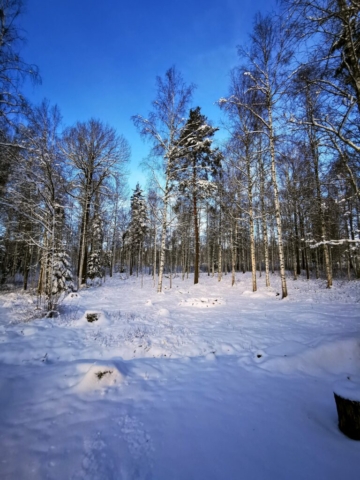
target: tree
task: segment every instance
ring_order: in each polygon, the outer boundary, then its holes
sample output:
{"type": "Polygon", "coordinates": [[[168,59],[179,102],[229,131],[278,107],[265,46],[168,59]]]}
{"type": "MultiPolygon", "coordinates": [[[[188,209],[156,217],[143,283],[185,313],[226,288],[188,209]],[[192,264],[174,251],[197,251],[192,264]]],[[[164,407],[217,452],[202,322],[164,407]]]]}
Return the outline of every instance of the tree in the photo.
{"type": "Polygon", "coordinates": [[[189,117],[181,132],[178,143],[178,153],[174,153],[174,157],[178,156],[177,161],[172,163],[171,177],[178,183],[178,187],[181,194],[187,196],[191,199],[193,218],[195,245],[194,278],[194,284],[198,284],[199,278],[200,242],[198,206],[199,201],[209,197],[214,192],[215,184],[210,179],[220,167],[221,161],[221,154],[218,149],[211,148],[212,142],[211,138],[219,128],[214,128],[207,123],[207,118],[201,114],[200,107],[190,110],[189,117]]]}
{"type": "Polygon", "coordinates": [[[257,289],[256,279],[255,232],[254,191],[256,179],[258,157],[263,155],[263,151],[259,153],[259,138],[262,133],[261,129],[258,125],[257,115],[264,113],[255,106],[259,103],[256,90],[252,90],[252,83],[242,70],[236,69],[232,71],[229,100],[224,100],[220,102],[220,107],[224,109],[228,115],[230,123],[231,138],[227,145],[228,152],[227,157],[229,167],[233,173],[231,182],[236,183],[236,190],[246,190],[247,194],[247,204],[245,209],[242,200],[241,195],[237,194],[238,204],[238,211],[244,210],[249,222],[250,246],[250,250],[252,277],[252,288],[255,293],[257,289]]]}
{"type": "MultiPolygon", "coordinates": [[[[48,299],[48,309],[53,310],[57,297],[65,287],[66,283],[61,281],[59,275],[55,275],[55,270],[59,271],[68,270],[66,250],[63,240],[65,220],[65,193],[64,162],[59,149],[59,128],[61,120],[61,115],[57,106],[51,107],[48,101],[44,100],[39,107],[33,108],[29,116],[29,124],[22,132],[27,144],[27,154],[24,160],[29,163],[25,169],[27,173],[27,181],[31,183],[38,193],[38,204],[34,203],[29,205],[29,213],[36,221],[41,219],[41,236],[37,242],[42,252],[38,291],[40,296],[44,291],[48,299]],[[65,266],[60,268],[63,261],[65,266]]],[[[70,280],[71,274],[66,274],[67,280],[70,280]]]]}
{"type": "Polygon", "coordinates": [[[278,133],[280,126],[275,115],[279,109],[288,87],[291,74],[289,67],[293,54],[294,39],[290,24],[284,25],[283,19],[268,15],[256,14],[249,50],[242,47],[238,50],[240,58],[248,62],[240,68],[242,74],[248,77],[250,82],[249,90],[256,92],[256,104],[245,102],[235,96],[219,100],[220,105],[230,101],[240,107],[248,109],[257,120],[267,140],[270,154],[271,175],[274,198],[275,213],[280,266],[280,272],[282,288],[282,298],[287,297],[287,290],[285,270],[285,262],[280,204],[276,162],[277,162],[277,141],[279,137],[278,133]]]}
{"type": "Polygon", "coordinates": [[[131,248],[137,255],[137,273],[141,265],[141,259],[145,237],[148,231],[148,220],[147,209],[145,199],[142,190],[138,182],[131,198],[131,202],[130,213],[131,217],[129,227],[129,240],[131,243],[131,248]]]}
{"type": "Polygon", "coordinates": [[[61,119],[59,109],[45,100],[38,106],[34,107],[29,114],[27,126],[18,126],[18,138],[23,148],[19,149],[17,161],[10,176],[3,202],[7,205],[9,213],[8,232],[7,237],[14,240],[7,245],[11,251],[11,243],[15,243],[14,265],[20,261],[19,269],[24,278],[23,285],[27,290],[29,272],[32,267],[36,268],[39,259],[40,265],[37,290],[40,300],[45,294],[48,310],[53,310],[62,292],[66,289],[71,276],[67,258],[68,246],[65,241],[67,199],[66,194],[64,170],[64,160],[59,149],[59,136],[58,132],[61,119]]]}
{"type": "Polygon", "coordinates": [[[40,78],[37,67],[26,63],[22,58],[20,54],[21,47],[24,42],[18,24],[18,20],[23,11],[23,0],[0,0],[0,215],[2,212],[2,206],[1,199],[5,194],[5,187],[9,179],[14,166],[20,148],[23,148],[20,140],[16,133],[20,115],[25,116],[29,113],[30,109],[27,101],[21,91],[24,80],[29,79],[35,82],[40,82],[40,78]]]}
{"type": "Polygon", "coordinates": [[[314,67],[320,68],[323,75],[318,78],[320,84],[334,95],[345,95],[350,103],[356,104],[360,113],[360,6],[358,0],[284,0],[283,3],[286,9],[290,9],[290,14],[295,17],[296,27],[302,40],[313,40],[308,44],[311,54],[309,59],[314,67]]]}
{"type": "Polygon", "coordinates": [[[184,124],[184,117],[186,110],[194,89],[194,85],[187,86],[182,76],[173,65],[165,74],[165,78],[156,77],[157,91],[156,98],[152,103],[153,109],[146,118],[140,115],[136,115],[132,117],[134,123],[143,137],[152,141],[153,145],[152,154],[153,158],[162,158],[162,166],[161,171],[164,178],[159,178],[156,174],[158,171],[156,164],[153,162],[146,164],[154,176],[153,180],[162,194],[161,233],[160,255],[159,274],[157,291],[162,292],[163,275],[165,260],[165,253],[167,230],[169,224],[168,219],[168,210],[174,182],[172,175],[174,162],[178,156],[178,143],[182,128],[184,124]]]}
{"type": "Polygon", "coordinates": [[[109,223],[110,223],[111,240],[109,242],[110,247],[111,251],[110,268],[110,277],[112,277],[115,269],[117,251],[120,238],[120,220],[122,203],[125,197],[124,192],[124,186],[121,180],[121,175],[116,175],[114,181],[115,179],[115,188],[109,200],[111,205],[112,205],[109,223]]]}
{"type": "Polygon", "coordinates": [[[96,277],[101,279],[104,275],[104,257],[102,249],[103,241],[103,229],[101,215],[100,210],[100,206],[99,195],[96,195],[95,197],[93,217],[91,221],[90,246],[89,260],[87,266],[87,278],[94,280],[96,277]]]}
{"type": "Polygon", "coordinates": [[[78,259],[78,281],[79,287],[86,282],[90,236],[91,213],[94,208],[95,198],[100,198],[101,194],[106,194],[106,182],[121,172],[130,156],[130,148],[124,137],[117,135],[114,129],[98,120],[92,119],[87,122],[79,122],[73,127],[67,129],[64,134],[62,145],[62,150],[72,169],[73,175],[72,183],[76,196],[81,206],[80,245],[78,259]]]}
{"type": "Polygon", "coordinates": [[[315,113],[310,118],[299,120],[296,115],[291,115],[291,120],[298,123],[310,125],[327,137],[329,143],[339,154],[358,198],[360,198],[360,192],[357,181],[357,173],[349,159],[353,155],[360,154],[360,141],[358,128],[360,109],[360,6],[358,0],[285,0],[284,5],[291,10],[296,20],[296,27],[303,42],[307,42],[306,47],[309,52],[308,56],[302,58],[302,72],[306,73],[307,89],[311,89],[314,97],[322,106],[323,115],[319,116],[315,113]]]}
{"type": "Polygon", "coordinates": [[[48,269],[51,273],[51,277],[49,283],[49,294],[48,294],[50,298],[48,310],[51,311],[55,308],[58,302],[61,295],[66,292],[74,286],[72,282],[73,278],[69,261],[68,256],[65,251],[60,249],[55,251],[52,256],[48,258],[49,263],[48,269]]]}
{"type": "Polygon", "coordinates": [[[327,288],[331,288],[332,284],[332,274],[328,247],[323,196],[321,190],[320,171],[321,173],[321,157],[325,158],[324,163],[328,163],[328,157],[329,151],[323,148],[324,141],[322,132],[312,124],[312,119],[326,116],[322,105],[321,104],[321,97],[317,92],[316,84],[312,82],[317,73],[307,67],[303,67],[299,71],[297,75],[294,79],[294,83],[297,94],[299,105],[297,112],[298,117],[302,118],[299,123],[299,127],[302,127],[306,136],[306,142],[307,156],[312,169],[315,186],[315,196],[317,209],[317,213],[319,220],[320,240],[324,254],[327,283],[327,288]]]}
{"type": "MultiPolygon", "coordinates": [[[[348,202],[349,196],[355,198],[354,205],[360,200],[360,192],[358,183],[360,143],[359,131],[360,95],[360,3],[356,0],[285,0],[283,5],[291,11],[291,16],[295,18],[302,46],[306,46],[307,55],[300,56],[301,63],[295,84],[297,99],[297,108],[291,111],[290,120],[299,129],[306,131],[308,138],[308,155],[313,168],[316,191],[316,199],[319,233],[312,232],[310,245],[317,255],[318,247],[323,249],[328,287],[332,284],[332,246],[338,237],[339,232],[329,228],[327,203],[332,200],[324,198],[329,191],[328,186],[320,182],[321,162],[333,171],[341,166],[341,174],[349,185],[347,198],[337,198],[337,202],[348,202]]],[[[331,178],[331,184],[337,183],[337,179],[331,178]]],[[[331,189],[333,194],[339,189],[331,189]]],[[[327,184],[330,177],[326,177],[327,184]]]]}
{"type": "MultiPolygon", "coordinates": [[[[25,114],[28,110],[28,104],[21,92],[21,87],[24,80],[29,78],[34,81],[40,81],[37,67],[26,63],[22,58],[19,51],[20,47],[23,42],[17,23],[17,21],[23,10],[23,0],[0,0],[0,108],[1,124],[5,123],[12,124],[14,118],[19,114],[25,114]]],[[[1,144],[6,146],[13,141],[0,139],[1,144]]]]}

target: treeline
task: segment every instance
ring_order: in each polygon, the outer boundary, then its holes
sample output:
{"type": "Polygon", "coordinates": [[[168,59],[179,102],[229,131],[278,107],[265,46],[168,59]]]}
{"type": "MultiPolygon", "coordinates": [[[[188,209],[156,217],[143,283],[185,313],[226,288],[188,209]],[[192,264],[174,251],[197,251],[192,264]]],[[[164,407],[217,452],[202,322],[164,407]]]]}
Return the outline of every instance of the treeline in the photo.
{"type": "Polygon", "coordinates": [[[256,290],[256,271],[263,272],[270,286],[270,272],[279,271],[282,282],[282,296],[286,298],[288,271],[295,280],[300,273],[326,278],[327,286],[331,287],[333,275],[346,275],[349,279],[360,276],[359,252],[360,66],[360,5],[358,0],[287,0],[277,14],[255,16],[248,44],[238,47],[239,65],[231,71],[229,90],[217,101],[224,114],[224,127],[229,133],[227,142],[214,148],[215,129],[198,107],[191,108],[194,86],[186,83],[174,66],[156,80],[157,91],[149,116],[135,115],[133,120],[141,135],[152,143],[152,148],[145,163],[150,178],[146,192],[137,184],[129,203],[125,200],[126,166],[130,153],[129,144],[113,129],[95,118],[60,131],[60,112],[45,101],[38,107],[28,105],[18,90],[19,81],[6,84],[13,72],[37,79],[37,70],[23,63],[18,52],[14,19],[20,12],[11,9],[21,3],[14,0],[6,13],[3,5],[2,35],[9,35],[5,25],[12,25],[12,38],[0,44],[1,92],[11,92],[1,96],[0,185],[0,278],[2,285],[20,278],[25,289],[32,285],[51,311],[55,307],[59,297],[73,282],[74,288],[116,272],[140,275],[151,274],[159,292],[163,287],[164,274],[169,274],[170,287],[173,274],[187,275],[193,273],[196,284],[201,270],[220,279],[224,273],[231,273],[233,285],[236,271],[252,271],[252,288],[256,290]]]}

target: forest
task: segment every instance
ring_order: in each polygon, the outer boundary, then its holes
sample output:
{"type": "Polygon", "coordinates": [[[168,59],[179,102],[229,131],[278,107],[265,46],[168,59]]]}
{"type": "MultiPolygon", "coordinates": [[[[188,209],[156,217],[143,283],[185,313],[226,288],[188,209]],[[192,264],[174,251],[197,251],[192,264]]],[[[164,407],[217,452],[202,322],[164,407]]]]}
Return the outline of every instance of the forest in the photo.
{"type": "Polygon", "coordinates": [[[174,65],[155,79],[156,96],[149,99],[150,113],[134,112],[132,120],[140,135],[149,145],[149,154],[142,164],[148,175],[147,185],[137,185],[129,200],[127,193],[127,166],[132,152],[124,131],[120,133],[95,117],[62,129],[60,108],[47,100],[36,106],[21,93],[25,81],[41,82],[38,67],[27,63],[21,56],[22,38],[20,32],[22,0],[1,1],[0,23],[0,286],[4,289],[13,284],[37,293],[39,305],[52,312],[65,292],[101,282],[119,272],[128,276],[152,275],[154,287],[161,293],[165,274],[171,279],[177,274],[184,278],[193,273],[195,285],[201,274],[219,278],[228,275],[234,285],[236,272],[251,272],[252,291],[257,291],[257,277],[263,275],[269,287],[272,273],[277,272],[281,279],[281,298],[287,297],[287,282],[303,274],[307,278],[324,278],[329,289],[335,277],[351,280],[360,277],[360,195],[358,183],[360,167],[360,6],[359,0],[284,0],[276,12],[256,15],[246,44],[237,47],[239,65],[230,71],[228,91],[213,99],[223,112],[224,123],[215,126],[191,100],[195,87],[174,65]],[[214,141],[219,128],[226,133],[222,142],[214,141]]]}
{"type": "Polygon", "coordinates": [[[228,48],[249,10],[247,2],[188,1],[90,2],[86,0],[0,0],[0,451],[0,478],[4,480],[335,480],[359,478],[360,402],[360,0],[280,0],[275,11],[256,13],[245,41],[235,47],[228,70],[217,67],[229,63],[223,47],[213,51],[214,27],[219,20],[230,22],[216,31],[228,48]],[[28,6],[35,46],[46,67],[29,63],[22,26],[28,6]],[[48,79],[43,68],[61,85],[64,116],[54,100],[35,96],[48,79]],[[181,53],[185,43],[211,52],[202,63],[195,51],[181,53]],[[120,78],[124,65],[131,67],[130,86],[120,78]],[[120,60],[136,35],[137,44],[123,64],[120,60]],[[220,62],[204,73],[204,64],[222,55],[220,62]],[[162,32],[170,32],[173,41],[164,47],[162,32]],[[95,65],[98,70],[89,85],[85,84],[95,65]],[[117,129],[100,116],[120,122],[117,129]],[[112,66],[119,49],[120,67],[112,66]],[[145,155],[133,154],[141,144],[145,155]],[[231,23],[230,13],[242,17],[231,23]],[[220,36],[227,26],[232,34],[220,36]],[[202,43],[205,32],[213,38],[202,43]],[[59,52],[65,60],[59,67],[59,52]]]}

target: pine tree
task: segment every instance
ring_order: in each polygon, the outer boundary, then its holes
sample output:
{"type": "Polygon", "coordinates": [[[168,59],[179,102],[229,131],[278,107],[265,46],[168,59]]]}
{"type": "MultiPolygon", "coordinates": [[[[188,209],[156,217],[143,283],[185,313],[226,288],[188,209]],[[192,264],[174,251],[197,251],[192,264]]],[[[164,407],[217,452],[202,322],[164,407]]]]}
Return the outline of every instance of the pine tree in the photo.
{"type": "Polygon", "coordinates": [[[142,189],[138,183],[131,198],[131,218],[129,228],[129,239],[133,256],[137,255],[137,272],[139,269],[144,242],[148,229],[148,217],[146,204],[142,189]]]}
{"type": "Polygon", "coordinates": [[[194,226],[195,246],[194,277],[194,284],[198,283],[199,279],[200,247],[199,217],[198,210],[198,202],[210,196],[214,191],[214,183],[210,179],[220,166],[221,162],[221,155],[218,149],[212,149],[212,138],[218,129],[209,125],[205,116],[201,114],[200,107],[191,110],[187,122],[183,128],[180,136],[172,165],[172,176],[178,183],[179,191],[191,200],[194,226]]]}

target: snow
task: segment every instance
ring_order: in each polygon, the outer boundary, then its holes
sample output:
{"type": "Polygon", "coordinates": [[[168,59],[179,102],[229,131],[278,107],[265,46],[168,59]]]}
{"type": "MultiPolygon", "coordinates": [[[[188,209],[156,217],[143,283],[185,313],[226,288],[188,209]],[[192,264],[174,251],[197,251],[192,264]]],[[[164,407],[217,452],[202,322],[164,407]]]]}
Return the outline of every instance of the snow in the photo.
{"type": "Polygon", "coordinates": [[[352,377],[348,377],[347,380],[337,381],[334,386],[334,393],[338,396],[356,402],[360,402],[360,377],[356,378],[352,377]]]}
{"type": "Polygon", "coordinates": [[[258,279],[258,292],[250,292],[251,275],[237,274],[236,284],[232,288],[230,274],[219,281],[202,273],[199,285],[192,285],[192,279],[172,278],[173,288],[169,289],[169,278],[165,279],[163,294],[157,294],[150,277],[144,276],[142,289],[140,277],[107,279],[103,286],[84,289],[65,298],[57,318],[36,319],[36,303],[30,295],[15,291],[0,295],[0,411],[0,479],[72,479],[123,480],[254,479],[357,479],[359,474],[360,442],[350,440],[338,430],[333,391],[357,395],[360,376],[360,282],[335,281],[332,289],[327,289],[325,280],[288,280],[289,296],[283,300],[277,293],[281,291],[280,278],[271,275],[272,287],[266,289],[264,276],[258,279]],[[89,323],[88,315],[96,314],[97,320],[89,323]]]}
{"type": "Polygon", "coordinates": [[[84,392],[88,393],[98,389],[104,393],[107,388],[111,388],[124,381],[124,377],[116,366],[108,363],[106,364],[96,362],[96,363],[90,365],[86,363],[76,365],[78,371],[82,377],[79,383],[75,385],[75,390],[78,392],[84,392]]]}

